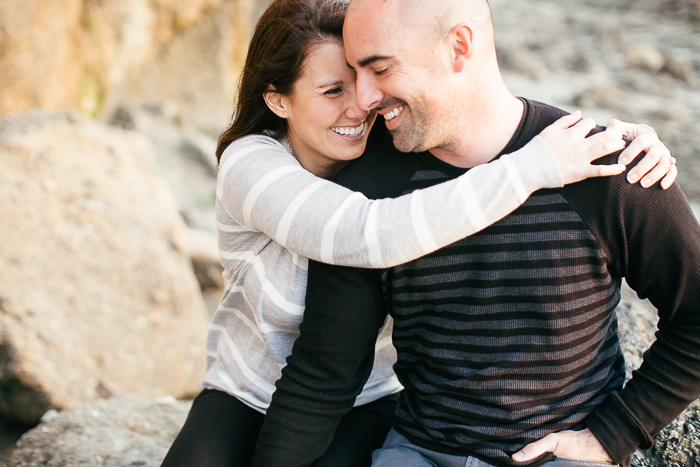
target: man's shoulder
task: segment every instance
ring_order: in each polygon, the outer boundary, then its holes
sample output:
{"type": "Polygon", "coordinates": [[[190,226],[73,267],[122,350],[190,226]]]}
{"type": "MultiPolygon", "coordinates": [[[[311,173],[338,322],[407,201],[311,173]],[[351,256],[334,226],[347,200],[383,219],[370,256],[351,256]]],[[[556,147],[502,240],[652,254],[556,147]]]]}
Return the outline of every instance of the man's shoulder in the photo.
{"type": "Polygon", "coordinates": [[[371,199],[390,198],[400,196],[406,183],[414,174],[421,162],[418,155],[413,153],[402,153],[395,148],[390,137],[386,137],[376,142],[370,142],[364,154],[359,158],[353,161],[337,174],[333,181],[352,190],[360,192],[371,199]]]}
{"type": "Polygon", "coordinates": [[[564,110],[548,104],[529,99],[522,98],[527,106],[527,111],[524,132],[525,133],[532,137],[538,134],[547,127],[563,116],[569,113],[564,110]]]}

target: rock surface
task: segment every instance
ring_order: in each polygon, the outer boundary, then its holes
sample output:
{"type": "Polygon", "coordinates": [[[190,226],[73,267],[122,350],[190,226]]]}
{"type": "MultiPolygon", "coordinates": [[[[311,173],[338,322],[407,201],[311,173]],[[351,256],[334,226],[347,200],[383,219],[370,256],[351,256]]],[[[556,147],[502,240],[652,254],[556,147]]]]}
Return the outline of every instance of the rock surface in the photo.
{"type": "Polygon", "coordinates": [[[579,109],[603,126],[611,118],[647,123],[655,129],[677,159],[680,173],[677,181],[691,200],[700,201],[700,160],[697,149],[700,145],[700,80],[696,79],[700,66],[700,3],[696,0],[571,0],[564,2],[557,0],[490,0],[495,24],[497,46],[506,84],[514,94],[552,104],[571,111],[579,109]]]}
{"type": "Polygon", "coordinates": [[[32,425],[50,408],[68,408],[96,398],[133,392],[153,397],[169,393],[182,398],[198,391],[197,384],[205,369],[204,346],[208,317],[185,244],[186,229],[172,194],[155,174],[149,142],[137,135],[84,119],[73,113],[31,112],[0,120],[0,328],[0,418],[32,425]]]}
{"type": "MultiPolygon", "coordinates": [[[[94,466],[159,466],[185,418],[190,404],[166,398],[156,401],[134,396],[124,396],[88,403],[80,407],[60,412],[51,411],[42,418],[42,424],[22,437],[9,463],[10,467],[26,467],[42,465],[56,467],[79,465],[94,466]]],[[[655,438],[656,444],[651,450],[635,452],[632,465],[638,467],[694,467],[700,457],[700,402],[696,402],[655,438]]],[[[629,372],[640,364],[642,354],[653,340],[656,319],[655,312],[644,303],[631,296],[628,288],[625,293],[629,299],[622,302],[618,309],[619,328],[629,372]]]]}
{"type": "Polygon", "coordinates": [[[186,418],[191,402],[162,399],[154,401],[141,396],[126,395],[88,403],[79,407],[57,413],[51,411],[37,428],[24,435],[18,443],[9,463],[13,467],[32,467],[36,466],[57,467],[85,466],[106,467],[129,467],[133,466],[158,467],[186,418]]]}
{"type": "Polygon", "coordinates": [[[9,112],[21,112],[34,107],[57,109],[79,108],[94,115],[108,112],[125,99],[136,97],[153,102],[164,98],[173,99],[182,107],[183,117],[201,126],[212,127],[218,131],[231,111],[231,100],[254,21],[268,2],[264,0],[99,0],[59,0],[48,2],[40,0],[0,0],[0,7],[0,111],[0,115],[9,112]]]}
{"type": "Polygon", "coordinates": [[[225,288],[225,282],[223,276],[223,266],[220,259],[217,235],[206,230],[189,228],[186,238],[186,243],[198,281],[200,285],[205,302],[211,315],[215,312],[225,288]]]}
{"type": "MultiPolygon", "coordinates": [[[[639,450],[634,454],[631,465],[635,467],[695,467],[700,466],[700,399],[693,403],[668,426],[655,437],[655,445],[650,450],[644,451],[639,450]]],[[[627,288],[625,300],[617,309],[621,342],[626,361],[627,377],[631,376],[632,370],[638,368],[642,361],[642,354],[653,341],[658,319],[656,313],[651,306],[646,304],[631,296],[632,292],[627,288]]]]}

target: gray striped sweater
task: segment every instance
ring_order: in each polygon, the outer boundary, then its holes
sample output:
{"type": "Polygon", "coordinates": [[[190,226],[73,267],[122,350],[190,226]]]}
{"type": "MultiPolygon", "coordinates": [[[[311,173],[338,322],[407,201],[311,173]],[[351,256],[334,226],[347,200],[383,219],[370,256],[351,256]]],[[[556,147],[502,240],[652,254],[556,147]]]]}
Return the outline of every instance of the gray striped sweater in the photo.
{"type": "MultiPolygon", "coordinates": [[[[218,177],[216,211],[220,251],[226,283],[225,291],[210,325],[207,342],[208,368],[201,386],[227,392],[263,413],[269,405],[276,381],[289,356],[304,313],[308,258],[330,263],[373,268],[389,267],[414,259],[482,229],[512,211],[538,188],[562,186],[561,172],[548,146],[539,137],[518,152],[449,182],[394,199],[370,200],[361,194],[319,178],[304,170],[292,156],[287,145],[269,136],[255,135],[242,138],[229,146],[221,159],[218,177]]],[[[391,343],[391,324],[390,319],[375,337],[373,370],[355,404],[365,404],[401,389],[392,369],[396,353],[391,343]]]]}

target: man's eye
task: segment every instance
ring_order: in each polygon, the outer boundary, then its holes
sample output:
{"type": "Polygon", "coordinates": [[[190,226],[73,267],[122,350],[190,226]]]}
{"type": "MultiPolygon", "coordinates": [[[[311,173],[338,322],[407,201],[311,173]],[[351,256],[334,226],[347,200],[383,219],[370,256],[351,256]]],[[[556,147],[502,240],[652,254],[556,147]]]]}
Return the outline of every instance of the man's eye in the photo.
{"type": "Polygon", "coordinates": [[[342,92],[342,88],[338,87],[327,90],[327,91],[324,92],[325,95],[330,95],[328,96],[336,95],[342,92]]]}
{"type": "Polygon", "coordinates": [[[374,71],[375,75],[382,75],[388,71],[389,69],[387,66],[386,68],[374,71]]]}

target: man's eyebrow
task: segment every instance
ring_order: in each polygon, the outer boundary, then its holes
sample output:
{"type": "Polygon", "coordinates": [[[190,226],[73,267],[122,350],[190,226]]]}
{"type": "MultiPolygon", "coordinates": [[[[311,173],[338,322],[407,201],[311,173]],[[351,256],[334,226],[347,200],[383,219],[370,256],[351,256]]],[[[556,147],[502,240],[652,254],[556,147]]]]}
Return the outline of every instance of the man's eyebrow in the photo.
{"type": "MultiPolygon", "coordinates": [[[[377,61],[390,59],[392,57],[388,56],[374,55],[369,57],[358,62],[359,67],[365,67],[377,61]]],[[[354,69],[354,67],[352,67],[348,62],[348,67],[354,69]]]]}

